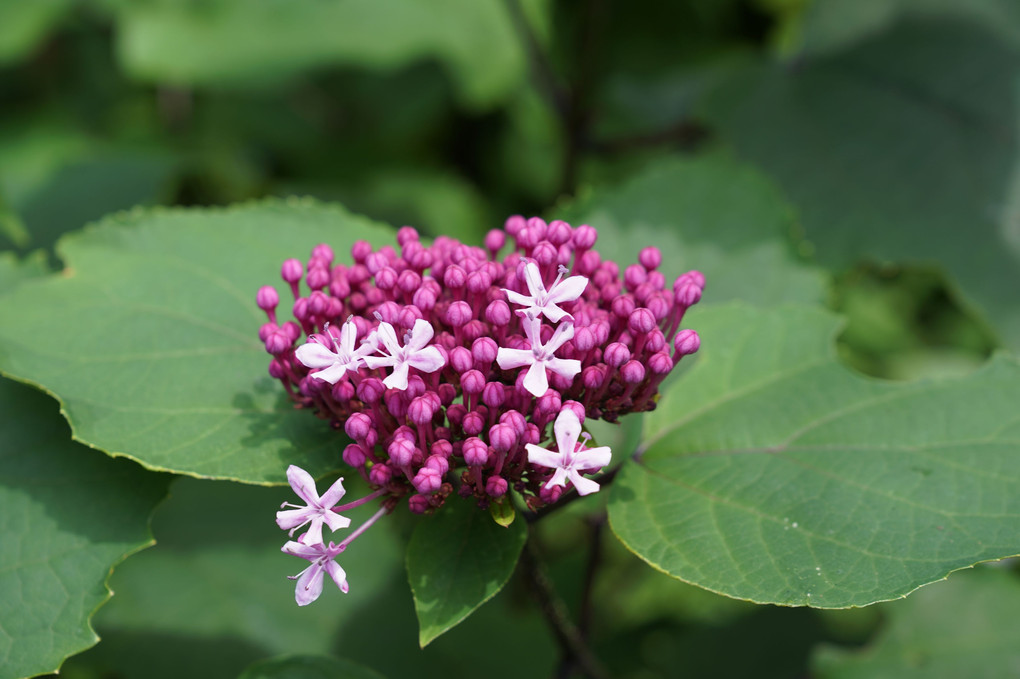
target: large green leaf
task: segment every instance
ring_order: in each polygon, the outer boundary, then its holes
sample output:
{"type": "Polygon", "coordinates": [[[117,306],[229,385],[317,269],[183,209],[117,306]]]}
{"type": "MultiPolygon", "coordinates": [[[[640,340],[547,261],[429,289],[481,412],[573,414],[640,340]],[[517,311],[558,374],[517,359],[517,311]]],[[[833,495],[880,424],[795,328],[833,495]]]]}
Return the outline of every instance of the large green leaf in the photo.
{"type": "Polygon", "coordinates": [[[258,662],[246,669],[238,679],[382,679],[382,675],[363,666],[338,658],[323,656],[286,656],[258,662]]]}
{"type": "Polygon", "coordinates": [[[814,676],[823,679],[989,679],[1016,676],[1020,671],[1020,627],[1016,623],[1016,612],[1020,606],[1020,582],[1015,574],[1002,569],[985,568],[956,574],[946,582],[928,587],[905,600],[885,605],[887,624],[871,645],[861,649],[843,649],[827,645],[817,649],[813,659],[814,676]]]}
{"type": "Polygon", "coordinates": [[[603,255],[626,265],[635,262],[641,249],[652,244],[663,250],[663,271],[673,277],[688,269],[700,269],[707,278],[705,301],[740,299],[764,303],[787,301],[818,301],[825,295],[821,273],[801,262],[791,249],[795,226],[792,208],[760,173],[719,153],[691,159],[672,159],[654,164],[618,188],[595,192],[557,214],[575,224],[588,223],[600,230],[596,247],[603,255]]]}
{"type": "Polygon", "coordinates": [[[740,304],[701,310],[691,322],[702,336],[702,350],[688,374],[669,388],[645,423],[645,452],[638,463],[625,466],[610,494],[610,524],[625,544],[653,566],[683,580],[723,594],[752,601],[831,608],[863,605],[900,597],[959,568],[1020,553],[1020,364],[1002,355],[968,378],[888,384],[847,371],[834,358],[831,340],[839,325],[830,315],[805,306],[758,312],[740,304]]]}
{"type": "Polygon", "coordinates": [[[414,532],[407,551],[407,569],[419,622],[419,643],[423,647],[468,617],[472,612],[499,592],[512,574],[527,537],[527,530],[522,519],[505,528],[495,523],[489,513],[478,509],[473,502],[454,498],[432,517],[422,520],[414,532]]]}
{"type": "Polygon", "coordinates": [[[30,2],[8,2],[0,3],[0,64],[21,59],[34,50],[47,34],[63,17],[77,0],[34,0],[30,2]]]}
{"type": "Polygon", "coordinates": [[[336,63],[392,70],[418,60],[437,59],[447,67],[465,103],[483,106],[506,96],[523,82],[527,67],[523,44],[516,35],[504,4],[498,0],[443,0],[424,4],[408,0],[216,0],[200,3],[159,0],[147,2],[118,1],[118,52],[127,71],[146,79],[184,85],[213,86],[224,84],[249,85],[275,82],[301,71],[336,63]]]}
{"type": "Polygon", "coordinates": [[[41,251],[37,251],[22,259],[18,259],[13,252],[0,252],[0,293],[10,292],[18,285],[28,280],[45,276],[48,272],[45,253],[41,251]]]}
{"type": "Polygon", "coordinates": [[[72,442],[52,400],[29,387],[0,378],[0,409],[5,423],[0,431],[0,602],[0,679],[25,677],[56,670],[67,656],[94,645],[98,638],[88,622],[91,616],[111,595],[105,583],[112,568],[126,556],[153,543],[147,525],[152,509],[165,496],[167,477],[146,472],[131,462],[111,459],[72,442]]]}
{"type": "Polygon", "coordinates": [[[68,268],[58,276],[25,284],[0,302],[0,366],[6,375],[41,386],[59,398],[77,439],[116,455],[126,455],[153,469],[256,483],[282,482],[287,464],[297,464],[317,474],[337,465],[337,435],[308,412],[295,411],[267,373],[268,357],[257,334],[265,318],[253,301],[259,285],[272,284],[285,289],[279,278],[280,262],[289,257],[305,258],[316,243],[329,242],[341,257],[355,239],[365,238],[380,246],[393,238],[383,227],[339,208],[299,200],[266,202],[225,210],[152,210],[114,217],[61,241],[59,251],[68,268]]]}
{"type": "Polygon", "coordinates": [[[1020,349],[1020,222],[1016,217],[1020,199],[1016,82],[1020,74],[1020,49],[967,22],[913,21],[903,23],[848,50],[792,66],[778,64],[750,67],[713,93],[706,107],[741,155],[756,162],[781,184],[800,211],[808,239],[814,243],[820,261],[841,267],[861,258],[943,264],[954,276],[964,296],[982,309],[1007,346],[1020,349]]]}

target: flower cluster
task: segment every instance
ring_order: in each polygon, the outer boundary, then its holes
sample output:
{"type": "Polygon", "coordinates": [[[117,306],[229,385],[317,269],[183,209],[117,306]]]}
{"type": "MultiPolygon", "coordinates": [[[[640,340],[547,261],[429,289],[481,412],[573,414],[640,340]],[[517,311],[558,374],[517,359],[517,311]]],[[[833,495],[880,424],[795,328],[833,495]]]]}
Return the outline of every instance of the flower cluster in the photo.
{"type": "MultiPolygon", "coordinates": [[[[268,369],[299,407],[310,408],[351,439],[341,457],[367,481],[387,512],[403,501],[416,514],[439,508],[454,492],[479,504],[502,503],[513,488],[531,510],[556,500],[569,487],[583,495],[596,491],[599,483],[583,475],[596,473],[610,462],[608,447],[587,448],[579,441],[585,418],[614,421],[623,414],[654,409],[659,386],[680,358],[698,350],[700,341],[695,331],[678,329],[687,309],[700,300],[705,280],[697,270],[680,275],[669,287],[656,247],[642,249],[637,262],[623,269],[594,250],[597,230],[587,225],[574,228],[565,222],[511,217],[502,229],[490,231],[482,247],[472,247],[442,236],[426,246],[410,226],[397,231],[398,249],[354,243],[351,264],[337,263],[328,245],[316,245],[306,266],[294,258],[285,261],[281,273],[293,296],[293,320],[278,320],[279,295],[272,286],[260,288],[256,301],[269,317],[259,334],[272,358],[268,369]]],[[[322,523],[335,530],[343,522],[318,511],[336,494],[331,487],[319,505],[309,478],[297,485],[291,484],[309,507],[282,512],[281,528],[309,516],[307,538],[289,543],[285,550],[314,562],[303,577],[321,586],[323,568],[339,581],[329,565],[342,548],[321,541],[322,523]]]]}

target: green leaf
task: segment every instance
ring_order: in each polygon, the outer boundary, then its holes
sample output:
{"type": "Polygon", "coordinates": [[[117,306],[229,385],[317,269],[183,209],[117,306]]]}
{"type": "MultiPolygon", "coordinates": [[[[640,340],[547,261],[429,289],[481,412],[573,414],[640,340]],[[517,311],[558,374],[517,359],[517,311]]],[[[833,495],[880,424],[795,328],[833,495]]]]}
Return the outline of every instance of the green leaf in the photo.
{"type": "Polygon", "coordinates": [[[241,674],[239,679],[383,679],[382,675],[370,669],[352,662],[338,658],[321,656],[285,656],[255,663],[241,674]]]}
{"type": "Polygon", "coordinates": [[[0,252],[0,293],[10,292],[18,285],[24,281],[45,276],[49,271],[47,266],[45,253],[41,251],[35,251],[20,261],[13,252],[0,252]]]}
{"type": "Polygon", "coordinates": [[[30,2],[8,2],[0,3],[0,64],[17,61],[32,52],[49,32],[63,17],[77,0],[34,0],[30,2]]]}
{"type": "Polygon", "coordinates": [[[976,679],[994,679],[1015,675],[1020,663],[1020,628],[1016,624],[1016,612],[1020,604],[1020,582],[1015,574],[1002,569],[984,568],[956,574],[946,582],[926,587],[904,601],[885,605],[887,616],[886,626],[866,648],[853,650],[827,646],[818,647],[812,659],[813,676],[823,679],[953,679],[961,677],[976,679]]]}
{"type": "Polygon", "coordinates": [[[888,384],[849,372],[834,359],[831,340],[840,325],[832,316],[812,308],[788,307],[760,312],[738,304],[701,310],[691,321],[703,339],[696,363],[663,394],[656,410],[645,417],[645,451],[638,464],[626,465],[612,487],[609,506],[611,526],[626,545],[653,566],[683,580],[725,595],[757,602],[834,608],[863,605],[900,597],[959,568],[1020,553],[1020,363],[1002,356],[966,378],[888,384]]]}
{"type": "Polygon", "coordinates": [[[488,513],[477,508],[473,502],[453,498],[433,516],[421,521],[414,532],[407,551],[407,569],[419,622],[419,642],[422,648],[469,616],[472,612],[499,592],[511,576],[527,537],[527,529],[523,521],[516,521],[508,527],[499,526],[488,513]]]}
{"type": "Polygon", "coordinates": [[[5,423],[0,429],[0,532],[3,536],[0,564],[0,679],[24,677],[57,670],[66,657],[91,646],[99,640],[88,622],[95,610],[111,597],[106,582],[112,568],[128,555],[153,543],[147,524],[153,508],[165,495],[168,478],[146,472],[129,461],[111,459],[70,441],[67,430],[50,398],[28,387],[0,378],[0,407],[5,423]]]}
{"type": "Polygon", "coordinates": [[[1020,183],[1015,172],[1020,152],[1016,82],[1020,74],[1020,50],[965,21],[907,21],[848,50],[790,67],[779,64],[755,66],[730,79],[707,100],[707,111],[744,158],[754,161],[781,185],[798,209],[807,235],[822,262],[839,268],[863,258],[924,264],[939,262],[954,276],[964,298],[980,309],[1008,347],[1020,349],[1020,220],[1020,183]]]}
{"type": "Polygon", "coordinates": [[[692,159],[673,159],[653,165],[620,187],[594,193],[556,215],[574,224],[589,223],[600,231],[596,250],[624,265],[636,261],[641,249],[652,243],[663,252],[662,271],[672,278],[688,269],[698,269],[706,275],[705,301],[740,299],[765,303],[788,301],[818,301],[824,297],[824,281],[819,272],[798,260],[789,244],[794,234],[793,210],[780,195],[757,171],[722,154],[712,154],[692,159]]]}
{"type": "Polygon", "coordinates": [[[151,210],[117,216],[61,241],[59,251],[68,268],[61,275],[27,283],[0,302],[0,366],[6,374],[41,386],[59,398],[77,439],[111,453],[130,457],[153,469],[254,483],[281,483],[287,464],[296,464],[317,475],[337,465],[338,435],[307,412],[296,412],[267,373],[269,358],[257,336],[265,317],[253,301],[261,284],[281,285],[278,267],[288,257],[305,258],[316,243],[328,242],[340,253],[361,237],[378,246],[392,241],[392,234],[381,226],[336,207],[296,200],[265,202],[226,210],[151,210]]]}
{"type": "Polygon", "coordinates": [[[118,51],[122,64],[133,76],[172,84],[201,86],[274,84],[297,73],[326,65],[341,64],[391,70],[425,59],[437,59],[448,69],[464,103],[482,107],[507,96],[524,81],[527,65],[524,49],[503,3],[498,0],[445,0],[423,4],[409,0],[341,1],[331,0],[216,0],[200,3],[184,3],[174,0],[143,2],[117,1],[118,51]]]}

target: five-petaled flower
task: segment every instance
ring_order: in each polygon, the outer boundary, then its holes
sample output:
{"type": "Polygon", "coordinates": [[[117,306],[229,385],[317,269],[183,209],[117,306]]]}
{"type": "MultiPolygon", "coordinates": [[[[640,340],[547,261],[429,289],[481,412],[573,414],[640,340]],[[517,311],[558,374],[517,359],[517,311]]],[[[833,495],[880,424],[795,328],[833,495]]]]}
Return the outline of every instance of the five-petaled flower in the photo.
{"type": "Polygon", "coordinates": [[[281,548],[284,553],[300,557],[311,562],[309,566],[297,575],[288,577],[296,580],[295,598],[298,606],[305,606],[315,601],[322,592],[324,576],[323,571],[328,573],[343,593],[347,593],[349,589],[344,569],[335,562],[335,557],[343,551],[343,547],[330,542],[328,546],[321,543],[310,544],[294,541],[289,541],[281,548]]]}
{"type": "Polygon", "coordinates": [[[342,326],[339,340],[327,332],[327,336],[332,338],[336,352],[330,351],[328,347],[316,342],[308,342],[297,348],[294,355],[305,366],[318,370],[309,374],[311,377],[334,384],[348,371],[356,373],[363,363],[366,355],[376,350],[375,344],[371,339],[355,350],[357,328],[349,318],[342,326]]]}
{"type": "Polygon", "coordinates": [[[423,372],[432,373],[442,368],[446,363],[446,359],[436,346],[427,346],[435,334],[432,325],[423,319],[417,319],[409,333],[405,337],[404,346],[400,347],[395,330],[391,324],[384,321],[380,323],[375,333],[377,339],[390,354],[382,356],[365,356],[365,362],[370,369],[393,366],[393,372],[383,380],[384,386],[401,390],[407,389],[409,368],[413,367],[423,372]]]}
{"type": "Polygon", "coordinates": [[[351,520],[336,513],[332,509],[346,492],[342,484],[343,478],[338,479],[320,498],[317,492],[314,480],[306,471],[294,465],[289,465],[287,472],[288,481],[295,493],[307,504],[303,507],[289,503],[283,503],[282,507],[291,507],[295,508],[278,511],[276,521],[280,528],[289,531],[289,535],[293,536],[294,532],[305,524],[309,525],[307,532],[301,539],[307,545],[323,543],[322,528],[324,522],[333,532],[350,526],[351,520]]]}
{"type": "Polygon", "coordinates": [[[508,289],[503,289],[511,303],[522,305],[527,308],[517,310],[519,314],[540,316],[544,314],[553,324],[565,317],[571,316],[560,308],[558,304],[578,300],[585,288],[589,279],[583,276],[571,276],[562,281],[563,275],[569,271],[565,266],[559,266],[559,274],[549,290],[545,288],[538,265],[534,262],[527,262],[524,271],[525,281],[531,296],[527,296],[508,289]]]}
{"type": "Polygon", "coordinates": [[[554,469],[553,475],[544,487],[563,486],[569,480],[577,490],[578,494],[583,496],[599,490],[599,483],[581,476],[581,470],[599,470],[611,461],[611,448],[604,446],[587,449],[577,443],[582,430],[578,415],[571,409],[565,408],[558,415],[553,427],[557,446],[556,453],[533,444],[526,445],[529,461],[534,464],[554,469]]]}
{"type": "Polygon", "coordinates": [[[502,347],[498,348],[496,361],[501,369],[507,370],[526,366],[530,366],[523,382],[524,387],[534,396],[541,397],[549,388],[546,369],[572,380],[581,370],[581,361],[574,359],[562,359],[554,356],[555,351],[574,336],[573,324],[569,322],[561,323],[544,346],[541,341],[541,318],[529,313],[522,323],[531,349],[511,349],[502,347]]]}

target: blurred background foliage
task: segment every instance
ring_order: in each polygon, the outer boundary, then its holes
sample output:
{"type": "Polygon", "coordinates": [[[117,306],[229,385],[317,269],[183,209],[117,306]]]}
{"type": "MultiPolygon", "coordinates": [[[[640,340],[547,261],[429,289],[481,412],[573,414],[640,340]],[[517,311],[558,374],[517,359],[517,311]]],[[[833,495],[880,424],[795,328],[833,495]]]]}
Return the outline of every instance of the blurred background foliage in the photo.
{"type": "MultiPolygon", "coordinates": [[[[785,195],[794,211],[784,249],[828,271],[828,304],[847,318],[839,349],[844,360],[865,373],[896,379],[969,371],[998,348],[1020,349],[1020,113],[1020,5],[1013,0],[576,0],[1,0],[0,5],[0,249],[0,275],[30,276],[59,266],[58,236],[111,212],[139,205],[219,205],[277,195],[308,195],[336,201],[376,219],[474,241],[510,214],[571,214],[603,191],[674,157],[723,151],[748,164],[785,195]]],[[[292,564],[272,558],[279,535],[224,528],[224,542],[200,543],[187,529],[195,506],[232,501],[255,512],[280,500],[274,491],[184,480],[157,514],[154,529],[159,545],[127,561],[112,577],[117,596],[96,618],[104,643],[67,663],[62,677],[232,676],[257,659],[285,652],[338,653],[393,677],[450,675],[518,676],[555,666],[555,649],[517,580],[468,622],[421,653],[393,654],[389,649],[414,647],[415,624],[400,565],[378,573],[379,606],[336,616],[339,606],[322,606],[299,620],[284,586],[261,590],[292,564]],[[504,646],[525,650],[518,664],[493,663],[492,628],[504,646]],[[229,601],[214,612],[205,605],[212,596],[229,601]],[[216,571],[225,562],[241,581],[216,571]],[[293,632],[318,625],[316,636],[293,632]]],[[[698,590],[651,571],[607,537],[603,549],[608,571],[596,585],[605,613],[593,623],[595,639],[613,673],[624,677],[689,676],[906,676],[946,648],[919,644],[902,631],[923,617],[948,639],[963,621],[981,617],[966,601],[1016,597],[1016,578],[1007,570],[964,574],[905,601],[845,613],[756,607],[698,590]],[[865,658],[853,649],[867,642],[876,650],[865,658]]],[[[598,532],[568,512],[538,536],[570,606],[579,598],[582,547],[598,532]]],[[[962,648],[972,676],[1002,676],[988,653],[986,671],[962,648]]]]}

